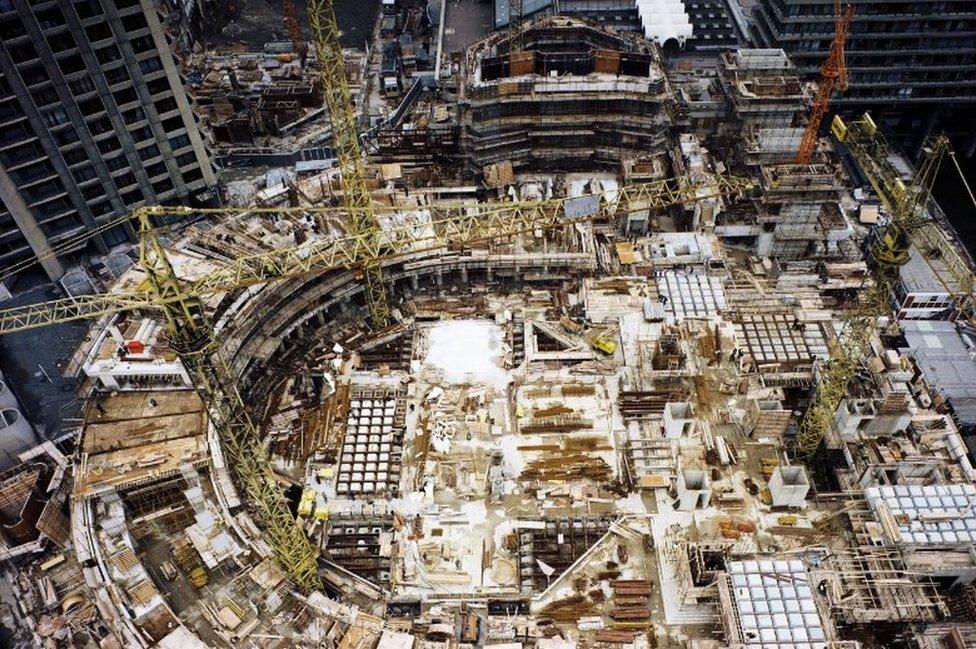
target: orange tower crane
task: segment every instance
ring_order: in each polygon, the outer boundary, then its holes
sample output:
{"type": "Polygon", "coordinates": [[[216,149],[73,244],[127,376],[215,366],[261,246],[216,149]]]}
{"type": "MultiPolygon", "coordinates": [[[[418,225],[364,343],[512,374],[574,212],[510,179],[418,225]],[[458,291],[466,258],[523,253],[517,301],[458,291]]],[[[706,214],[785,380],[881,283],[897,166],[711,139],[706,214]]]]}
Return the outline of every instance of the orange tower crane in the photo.
{"type": "Polygon", "coordinates": [[[835,90],[845,91],[848,86],[848,74],[845,62],[845,45],[849,27],[853,18],[853,9],[849,4],[842,14],[839,0],[834,0],[834,10],[835,32],[827,60],[823,64],[820,71],[820,79],[818,91],[813,104],[810,117],[797,154],[796,163],[805,165],[811,163],[817,140],[821,123],[828,110],[831,96],[835,90]]]}
{"type": "Polygon", "coordinates": [[[282,8],[284,23],[289,35],[294,51],[303,63],[307,56],[308,47],[302,33],[298,19],[298,15],[295,0],[282,0],[282,8]]]}

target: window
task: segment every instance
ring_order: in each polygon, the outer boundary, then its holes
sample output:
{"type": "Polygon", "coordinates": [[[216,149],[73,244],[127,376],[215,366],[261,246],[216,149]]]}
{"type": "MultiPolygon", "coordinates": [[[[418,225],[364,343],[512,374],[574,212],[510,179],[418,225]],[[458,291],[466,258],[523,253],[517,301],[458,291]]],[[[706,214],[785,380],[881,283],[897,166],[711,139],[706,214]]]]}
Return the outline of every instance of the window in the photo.
{"type": "Polygon", "coordinates": [[[158,147],[154,144],[145,148],[138,150],[138,154],[141,160],[146,161],[159,156],[160,154],[158,147]]]}
{"type": "Polygon", "coordinates": [[[83,183],[96,177],[96,173],[93,167],[90,164],[71,171],[76,183],[83,183]]]}
{"type": "Polygon", "coordinates": [[[125,88],[116,92],[112,93],[116,103],[120,106],[136,101],[138,98],[134,88],[125,88]]]}
{"type": "Polygon", "coordinates": [[[154,103],[157,113],[161,115],[162,114],[169,112],[177,108],[177,104],[174,98],[170,97],[154,103]]]}
{"type": "Polygon", "coordinates": [[[101,198],[105,196],[105,188],[99,183],[95,183],[82,189],[81,193],[87,203],[101,198]]]}
{"type": "Polygon", "coordinates": [[[131,171],[120,175],[114,178],[115,186],[120,190],[135,184],[137,180],[131,171]]]}
{"type": "Polygon", "coordinates": [[[105,70],[104,73],[106,80],[109,85],[114,85],[129,80],[129,77],[124,66],[120,66],[112,69],[105,70]]]}
{"type": "Polygon", "coordinates": [[[198,167],[190,170],[184,173],[183,174],[184,179],[187,184],[197,181],[203,178],[203,174],[202,170],[198,167]]]}
{"type": "Polygon", "coordinates": [[[20,75],[25,85],[31,86],[48,80],[48,76],[45,70],[39,65],[34,65],[20,70],[20,75]]]}
{"type": "Polygon", "coordinates": [[[73,54],[72,55],[59,59],[58,64],[62,71],[62,73],[66,75],[81,71],[85,69],[85,65],[83,60],[79,54],[73,54]]]}
{"type": "Polygon", "coordinates": [[[88,154],[82,147],[77,148],[62,152],[62,156],[66,164],[69,166],[88,160],[89,158],[88,154]]]}
{"type": "Polygon", "coordinates": [[[0,21],[0,40],[5,41],[27,35],[26,29],[19,17],[16,14],[6,19],[0,21]]]}
{"type": "Polygon", "coordinates": [[[137,143],[155,138],[152,129],[148,126],[144,126],[131,131],[132,140],[137,143]]]}
{"type": "Polygon", "coordinates": [[[46,159],[39,162],[10,172],[11,177],[19,184],[28,184],[54,175],[54,168],[46,159]]]}
{"type": "MultiPolygon", "coordinates": [[[[22,117],[23,113],[19,106],[15,101],[9,100],[0,101],[0,122],[22,117]]],[[[3,99],[13,99],[9,96],[3,99]]]]}
{"type": "Polygon", "coordinates": [[[9,47],[8,51],[11,58],[15,63],[19,63],[38,58],[38,55],[36,49],[31,41],[28,41],[21,44],[9,47]]]}
{"type": "Polygon", "coordinates": [[[13,126],[8,126],[0,130],[0,145],[8,145],[25,139],[33,135],[33,132],[24,122],[13,126]]]}
{"type": "Polygon", "coordinates": [[[49,218],[61,215],[74,209],[70,201],[65,197],[61,197],[54,200],[46,202],[32,209],[42,218],[49,218]]]}
{"type": "Polygon", "coordinates": [[[34,90],[30,92],[36,106],[42,107],[59,101],[59,95],[54,88],[48,87],[34,90]]]}
{"type": "Polygon", "coordinates": [[[162,65],[159,57],[153,57],[139,62],[139,68],[143,74],[148,74],[162,69],[162,65]]]}
{"type": "Polygon", "coordinates": [[[136,54],[143,53],[155,49],[155,44],[151,36],[145,35],[131,39],[130,44],[136,54]]]}
{"type": "Polygon", "coordinates": [[[147,28],[148,24],[144,15],[142,12],[124,16],[121,19],[121,23],[127,32],[132,32],[141,29],[147,28]]]}
{"type": "Polygon", "coordinates": [[[52,52],[56,53],[71,50],[76,46],[74,39],[69,32],[65,31],[47,37],[47,41],[52,52]]]}
{"type": "Polygon", "coordinates": [[[128,7],[137,6],[139,5],[139,0],[114,0],[114,3],[118,9],[123,9],[128,7]]]}
{"type": "Polygon", "coordinates": [[[136,107],[122,113],[123,121],[127,124],[132,124],[144,120],[146,117],[145,113],[142,108],[136,107]]]}
{"type": "Polygon", "coordinates": [[[40,202],[46,199],[55,197],[55,196],[64,192],[64,190],[59,180],[53,179],[31,187],[26,188],[22,191],[28,203],[40,202]]]}
{"type": "MultiPolygon", "coordinates": [[[[0,152],[0,164],[7,166],[14,166],[28,161],[37,159],[45,155],[43,148],[36,141],[0,152]]],[[[0,141],[4,141],[2,135],[0,135],[0,141]]]]}
{"type": "Polygon", "coordinates": [[[101,22],[89,26],[85,28],[86,35],[91,42],[96,42],[113,37],[112,36],[112,31],[108,24],[109,23],[101,22]]]}
{"type": "Polygon", "coordinates": [[[80,217],[76,214],[66,215],[57,219],[41,225],[42,229],[49,237],[54,236],[72,231],[79,227],[83,224],[80,217]]]}
{"type": "Polygon", "coordinates": [[[105,111],[105,108],[100,98],[96,96],[90,99],[78,102],[78,106],[84,116],[91,116],[99,113],[105,111]]]}
{"type": "Polygon", "coordinates": [[[177,165],[181,168],[196,162],[196,157],[193,151],[178,155],[176,158],[177,165]]]}
{"type": "Polygon", "coordinates": [[[102,216],[111,212],[112,210],[110,203],[107,201],[102,201],[89,206],[89,208],[93,215],[96,217],[102,216]]]}
{"type": "Polygon", "coordinates": [[[106,154],[120,149],[121,145],[117,137],[113,136],[97,143],[98,148],[101,153],[106,154]]]}
{"type": "Polygon", "coordinates": [[[159,162],[146,167],[146,173],[149,178],[153,178],[157,177],[166,173],[166,167],[163,162],[159,162]]]}
{"type": "Polygon", "coordinates": [[[168,178],[164,178],[164,179],[152,185],[153,191],[158,195],[162,195],[172,191],[174,187],[172,180],[168,178]]]}
{"type": "Polygon", "coordinates": [[[163,130],[168,133],[175,132],[184,128],[182,117],[178,115],[162,121],[163,130]]]}
{"type": "Polygon", "coordinates": [[[121,195],[122,200],[127,206],[131,206],[144,200],[144,195],[143,197],[142,191],[137,188],[129,192],[125,193],[121,195]]]}
{"type": "Polygon", "coordinates": [[[118,156],[105,160],[105,164],[110,171],[116,171],[122,169],[126,167],[128,163],[124,155],[118,155],[118,156]]]}
{"type": "Polygon", "coordinates": [[[81,19],[102,15],[103,11],[101,6],[97,0],[73,0],[73,4],[76,12],[81,19]]]}
{"type": "Polygon", "coordinates": [[[94,136],[96,136],[113,131],[113,127],[109,118],[105,115],[87,122],[90,133],[94,136]]]}
{"type": "Polygon", "coordinates": [[[92,79],[87,76],[85,76],[68,83],[69,88],[74,96],[79,96],[95,90],[95,85],[92,79]]]}
{"type": "Polygon", "coordinates": [[[37,21],[43,29],[64,25],[66,24],[65,18],[59,7],[55,6],[50,8],[39,11],[36,14],[37,21]]]}
{"type": "Polygon", "coordinates": [[[102,64],[106,64],[121,59],[121,54],[117,46],[113,45],[108,46],[94,51],[97,59],[102,64]]]}
{"type": "Polygon", "coordinates": [[[53,133],[53,137],[60,147],[79,141],[79,138],[76,132],[73,128],[67,128],[53,133]]]}
{"type": "Polygon", "coordinates": [[[173,138],[169,138],[169,143],[171,147],[174,151],[185,147],[189,145],[190,141],[188,135],[184,134],[173,138]]]}
{"type": "Polygon", "coordinates": [[[42,112],[42,119],[48,127],[54,127],[63,124],[68,123],[70,120],[63,108],[57,107],[46,111],[42,112]]]}
{"type": "Polygon", "coordinates": [[[150,94],[155,95],[169,90],[170,88],[167,80],[164,76],[163,78],[155,79],[150,81],[146,84],[150,94]]]}

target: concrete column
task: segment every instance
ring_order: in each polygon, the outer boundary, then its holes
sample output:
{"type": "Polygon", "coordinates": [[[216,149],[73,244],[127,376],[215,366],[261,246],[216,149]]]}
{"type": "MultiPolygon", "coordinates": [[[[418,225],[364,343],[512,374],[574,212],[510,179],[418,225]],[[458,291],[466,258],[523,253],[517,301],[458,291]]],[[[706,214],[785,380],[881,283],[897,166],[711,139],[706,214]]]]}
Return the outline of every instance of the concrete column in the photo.
{"type": "MultiPolygon", "coordinates": [[[[215,174],[186,93],[183,88],[179,70],[169,46],[169,41],[164,27],[161,23],[154,3],[150,0],[141,0],[141,5],[148,24],[167,78],[173,91],[173,97],[176,102],[207,187],[213,187],[218,183],[215,174]]],[[[179,169],[161,124],[153,124],[154,130],[158,126],[161,135],[159,147],[167,166],[171,173],[179,169]]],[[[134,62],[134,53],[127,37],[123,43],[119,43],[120,49],[127,59],[131,56],[134,62]]],[[[178,192],[187,194],[187,189],[184,184],[181,192],[178,184],[174,183],[178,192]]],[[[145,81],[141,84],[137,84],[136,91],[145,87],[145,81]]],[[[139,74],[139,69],[136,65],[134,74],[139,74]]],[[[150,103],[154,115],[155,107],[150,103]]]]}
{"type": "Polygon", "coordinates": [[[443,286],[443,274],[442,270],[438,267],[435,274],[435,280],[436,284],[439,288],[443,286]]]}
{"type": "Polygon", "coordinates": [[[50,280],[56,283],[64,274],[64,269],[58,258],[53,254],[47,239],[16,187],[4,168],[0,165],[0,198],[11,214],[15,222],[32,250],[39,260],[42,267],[50,280]]]}
{"type": "Polygon", "coordinates": [[[410,274],[410,283],[413,291],[419,290],[419,278],[417,273],[410,274]]]}
{"type": "Polygon", "coordinates": [[[461,273],[461,278],[463,283],[466,284],[468,283],[468,270],[466,265],[461,265],[460,269],[461,273]]]}

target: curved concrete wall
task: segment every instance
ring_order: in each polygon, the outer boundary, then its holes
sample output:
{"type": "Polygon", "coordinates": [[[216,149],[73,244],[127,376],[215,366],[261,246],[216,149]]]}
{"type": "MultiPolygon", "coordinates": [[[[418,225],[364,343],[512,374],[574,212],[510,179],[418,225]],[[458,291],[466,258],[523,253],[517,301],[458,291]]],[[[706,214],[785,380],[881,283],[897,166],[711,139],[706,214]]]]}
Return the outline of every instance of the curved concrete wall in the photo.
{"type": "Polygon", "coordinates": [[[37,445],[41,442],[32,425],[25,416],[17,399],[10,388],[5,377],[0,372],[0,470],[4,470],[17,464],[17,455],[37,445]]]}

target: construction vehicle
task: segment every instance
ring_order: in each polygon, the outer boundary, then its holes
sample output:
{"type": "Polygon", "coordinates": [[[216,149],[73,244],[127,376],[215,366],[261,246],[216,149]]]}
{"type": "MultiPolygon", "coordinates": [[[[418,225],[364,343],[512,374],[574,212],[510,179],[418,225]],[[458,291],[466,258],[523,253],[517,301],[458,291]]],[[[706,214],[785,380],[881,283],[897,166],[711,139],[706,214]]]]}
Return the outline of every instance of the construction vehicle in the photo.
{"type": "Polygon", "coordinates": [[[944,153],[953,154],[945,137],[937,137],[924,147],[923,158],[909,182],[904,181],[891,162],[889,150],[869,114],[849,124],[835,116],[830,131],[844,145],[881,199],[890,216],[890,221],[879,233],[870,249],[874,284],[859,292],[857,304],[848,314],[837,342],[834,356],[823,369],[810,404],[801,421],[793,450],[798,458],[809,460],[816,454],[831,427],[838,408],[850,382],[861,363],[870,342],[878,317],[890,311],[890,297],[898,267],[908,261],[910,247],[914,245],[953,298],[964,317],[971,318],[976,311],[973,292],[976,284],[970,265],[938,224],[925,216],[925,209],[944,153]],[[934,265],[929,257],[939,259],[939,263],[934,265]]]}
{"type": "Polygon", "coordinates": [[[848,74],[845,61],[845,45],[847,36],[853,17],[853,8],[848,4],[842,14],[840,0],[834,0],[834,37],[826,60],[821,67],[818,90],[813,103],[810,116],[799,147],[796,160],[797,164],[806,165],[810,164],[815,150],[822,120],[828,111],[831,97],[836,90],[845,91],[848,86],[848,74]]]}
{"type": "Polygon", "coordinates": [[[580,335],[582,334],[585,328],[583,325],[575,321],[565,314],[559,320],[561,327],[566,333],[580,335]]]}
{"type": "Polygon", "coordinates": [[[239,216],[243,213],[321,216],[344,214],[346,208],[210,208],[206,209],[145,207],[136,209],[133,215],[139,239],[139,262],[147,280],[134,292],[74,297],[0,311],[0,334],[138,309],[161,310],[170,338],[170,347],[178,353],[208,411],[237,484],[244,493],[253,516],[263,528],[274,555],[296,585],[307,592],[320,586],[317,561],[318,549],[296,523],[268,457],[268,453],[238,391],[237,380],[219,354],[213,331],[203,307],[203,298],[269,282],[338,269],[353,270],[424,250],[460,249],[478,242],[505,240],[520,233],[546,231],[588,221],[609,219],[628,211],[656,209],[722,196],[740,196],[751,189],[751,180],[728,176],[714,176],[693,184],[676,178],[620,188],[611,196],[596,195],[594,212],[567,218],[565,207],[567,200],[486,204],[476,210],[470,205],[438,206],[429,228],[419,231],[411,225],[386,229],[381,247],[374,233],[352,226],[348,236],[307,241],[300,245],[236,258],[221,268],[190,281],[178,277],[164,250],[154,218],[190,216],[239,216]]]}
{"type": "Polygon", "coordinates": [[[617,349],[617,337],[616,332],[610,331],[606,331],[595,334],[590,341],[592,348],[608,356],[613,356],[617,349]]]}
{"type": "Polygon", "coordinates": [[[311,489],[305,489],[302,494],[297,510],[299,515],[303,517],[307,517],[311,516],[315,508],[316,500],[316,492],[311,489]]]}
{"type": "Polygon", "coordinates": [[[778,516],[777,521],[778,525],[789,526],[791,527],[796,525],[798,521],[798,516],[791,514],[783,514],[778,516]]]}

